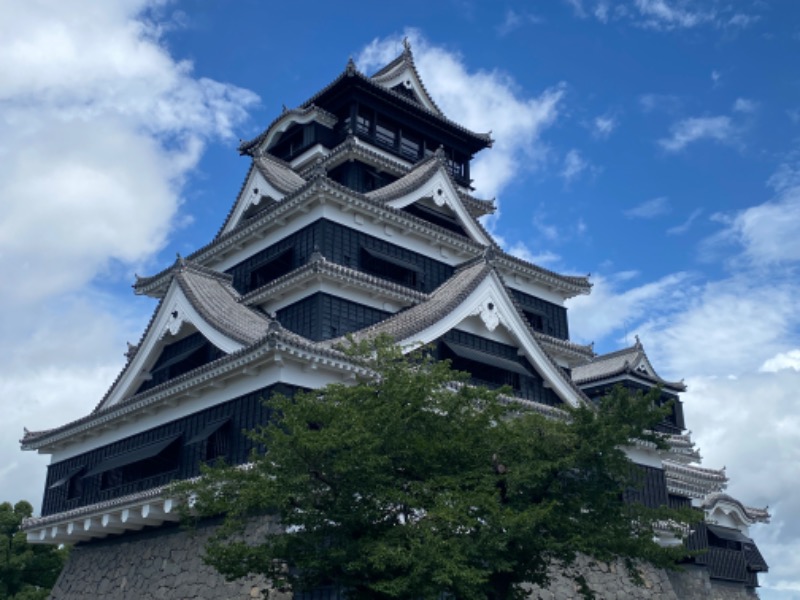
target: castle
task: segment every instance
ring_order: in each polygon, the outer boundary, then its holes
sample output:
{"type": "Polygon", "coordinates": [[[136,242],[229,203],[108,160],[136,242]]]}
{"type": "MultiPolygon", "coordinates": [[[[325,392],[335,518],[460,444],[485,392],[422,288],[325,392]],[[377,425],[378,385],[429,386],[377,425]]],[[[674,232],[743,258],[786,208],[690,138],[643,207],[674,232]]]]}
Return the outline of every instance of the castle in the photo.
{"type": "Polygon", "coordinates": [[[427,92],[407,44],[400,56],[370,77],[360,73],[351,60],[338,77],[299,107],[282,112],[258,137],[239,146],[250,166],[240,190],[215,239],[154,276],[136,279],[134,292],[158,300],[153,315],[137,345],[129,345],[125,367],[90,414],[51,430],[25,432],[21,448],[51,455],[40,516],[23,523],[29,542],[92,548],[131,540],[137,531],[176,531],[167,525],[180,517],[167,488],[172,481],[197,476],[202,463],[221,457],[234,464],[245,463],[252,443],[241,433],[266,420],[270,409],[259,400],[276,391],[287,393],[352,379],[358,367],[335,348],[344,335],[390,334],[399,344],[426,343],[482,385],[511,387],[518,402],[543,413],[595,401],[618,383],[636,391],[660,387],[662,402],[672,401],[672,412],[658,427],[670,445],[665,451],[641,443],[626,450],[644,474],[644,484],[630,499],[653,506],[696,507],[706,514],[686,543],[692,549],[707,550],[693,559],[710,580],[752,589],[767,565],[748,534],[748,526],[769,520],[766,510],[750,508],[725,493],[725,471],[703,467],[686,428],[679,394],[685,386],[659,378],[639,340],[631,347],[598,357],[591,347],[570,342],[565,300],[591,291],[587,277],[558,274],[505,253],[479,221],[494,210],[494,202],[471,195],[470,159],[493,144],[489,134],[473,132],[448,119],[427,92]]]}

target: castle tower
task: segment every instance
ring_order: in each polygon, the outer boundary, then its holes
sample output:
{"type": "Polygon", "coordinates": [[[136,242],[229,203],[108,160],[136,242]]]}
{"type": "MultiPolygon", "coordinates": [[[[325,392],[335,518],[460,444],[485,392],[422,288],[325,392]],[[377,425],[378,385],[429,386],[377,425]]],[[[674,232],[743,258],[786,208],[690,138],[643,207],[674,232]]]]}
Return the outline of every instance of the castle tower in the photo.
{"type": "Polygon", "coordinates": [[[691,464],[700,460],[685,430],[678,394],[683,386],[658,379],[638,341],[634,348],[598,357],[591,348],[570,342],[565,300],[591,291],[587,278],[553,272],[505,253],[478,220],[495,209],[492,201],[473,196],[469,161],[493,142],[488,134],[473,132],[449,120],[427,93],[407,44],[399,57],[370,77],[359,72],[351,60],[338,77],[299,107],[282,112],[258,137],[239,146],[250,166],[240,190],[215,239],[156,275],[137,279],[133,290],[158,302],[138,344],[129,347],[125,366],[91,414],[50,430],[25,432],[21,448],[51,455],[40,516],[23,524],[31,543],[90,545],[124,539],[134,531],[155,530],[179,519],[167,486],[173,481],[197,476],[203,463],[222,457],[235,465],[246,461],[252,445],[243,432],[266,420],[270,410],[260,400],[277,391],[287,394],[352,379],[358,367],[336,348],[346,334],[362,337],[388,332],[400,345],[431,344],[438,357],[451,359],[455,368],[470,372],[476,384],[511,387],[517,401],[548,415],[562,407],[590,403],[616,382],[638,390],[660,385],[664,399],[673,401],[672,415],[662,425],[670,451],[633,446],[628,453],[646,472],[646,485],[635,501],[702,507],[718,524],[709,524],[696,546],[738,546],[741,560],[727,571],[707,561],[711,576],[756,586],[755,572],[766,569],[745,528],[769,516],[723,494],[725,474],[691,464]]]}

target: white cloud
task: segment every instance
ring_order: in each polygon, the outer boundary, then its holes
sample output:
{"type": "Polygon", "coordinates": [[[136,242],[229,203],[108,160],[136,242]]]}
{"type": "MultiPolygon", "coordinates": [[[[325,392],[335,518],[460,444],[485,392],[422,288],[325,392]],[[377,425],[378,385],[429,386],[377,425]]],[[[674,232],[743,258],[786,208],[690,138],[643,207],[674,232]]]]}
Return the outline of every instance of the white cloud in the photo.
{"type": "Polygon", "coordinates": [[[597,20],[603,23],[607,23],[609,18],[610,5],[606,2],[598,2],[595,7],[593,13],[597,20]]]}
{"type": "Polygon", "coordinates": [[[668,213],[672,210],[667,197],[657,197],[643,202],[638,205],[624,211],[625,216],[629,218],[651,219],[668,213]]]}
{"type": "Polygon", "coordinates": [[[775,372],[786,369],[792,369],[796,371],[800,371],[800,349],[794,349],[787,352],[782,352],[766,360],[759,369],[760,372],[775,372]]]}
{"type": "Polygon", "coordinates": [[[703,250],[713,256],[720,250],[734,245],[742,250],[739,258],[757,266],[785,264],[800,261],[800,238],[797,234],[800,229],[800,166],[788,162],[783,164],[770,179],[769,183],[777,192],[776,196],[768,201],[731,214],[715,214],[714,219],[724,225],[721,231],[705,241],[703,250]]]}
{"type": "MultiPolygon", "coordinates": [[[[473,163],[471,171],[478,194],[487,197],[495,197],[514,178],[525,172],[539,168],[549,149],[541,139],[542,133],[557,120],[565,90],[563,84],[554,85],[535,97],[520,97],[512,78],[499,71],[468,71],[461,57],[440,47],[433,46],[417,30],[411,29],[405,32],[412,45],[416,64],[429,91],[445,114],[451,119],[477,132],[491,131],[495,142],[490,153],[481,153],[473,163]]],[[[360,68],[367,72],[395,58],[402,36],[374,40],[356,57],[360,68]]]]}
{"type": "Polygon", "coordinates": [[[500,36],[504,36],[520,28],[527,24],[540,24],[543,22],[542,18],[534,14],[528,13],[519,13],[509,8],[506,12],[504,20],[501,24],[496,27],[496,30],[500,36]]]}
{"type": "Polygon", "coordinates": [[[703,210],[699,208],[693,211],[684,222],[676,226],[671,227],[667,231],[667,235],[681,235],[689,231],[695,220],[702,214],[703,210]]]}
{"type": "Polygon", "coordinates": [[[721,79],[722,76],[720,72],[716,70],[712,70],[711,74],[711,78],[713,86],[716,87],[719,83],[721,79]]]}
{"type": "Polygon", "coordinates": [[[730,143],[734,141],[738,133],[729,116],[718,116],[714,117],[706,117],[686,118],[674,124],[671,128],[671,137],[658,140],[661,147],[670,152],[678,152],[690,144],[702,140],[711,140],[723,143],[730,143]]]}
{"type": "Polygon", "coordinates": [[[590,164],[580,153],[577,149],[571,149],[565,155],[562,168],[560,175],[565,181],[567,185],[576,179],[585,171],[590,168],[590,164]]]}
{"type": "Polygon", "coordinates": [[[670,113],[674,113],[681,107],[682,101],[678,96],[669,94],[646,93],[641,95],[638,99],[641,110],[645,113],[649,113],[657,111],[670,113]]]}
{"type": "Polygon", "coordinates": [[[750,99],[742,98],[737,98],[733,105],[732,110],[736,112],[749,113],[755,112],[758,106],[756,102],[750,99]]]}
{"type": "Polygon", "coordinates": [[[593,285],[591,294],[587,296],[579,296],[568,301],[571,331],[572,338],[583,343],[595,341],[600,342],[609,336],[621,334],[631,339],[636,331],[633,327],[647,316],[662,312],[666,309],[673,310],[675,305],[685,303],[691,276],[687,273],[676,273],[655,281],[625,290],[620,289],[627,283],[636,278],[637,274],[629,272],[624,272],[611,275],[597,275],[591,278],[593,285]]]}
{"type": "Polygon", "coordinates": [[[575,16],[581,18],[585,18],[587,15],[586,11],[583,5],[583,0],[564,0],[565,3],[573,9],[575,16]]]}
{"type": "Polygon", "coordinates": [[[686,28],[692,28],[713,20],[715,15],[708,12],[694,11],[682,7],[682,2],[671,3],[666,0],[636,0],[635,5],[644,19],[644,24],[650,27],[661,29],[686,28]]]}
{"type": "Polygon", "coordinates": [[[550,250],[539,253],[533,253],[524,242],[518,241],[507,249],[508,253],[531,263],[542,266],[553,265],[561,261],[561,257],[550,250]]]}
{"type": "Polygon", "coordinates": [[[0,299],[0,312],[16,317],[0,321],[0,395],[5,413],[0,428],[0,454],[6,467],[0,475],[0,488],[38,504],[45,474],[39,455],[20,452],[17,443],[24,425],[30,429],[53,427],[91,411],[121,366],[120,348],[143,328],[143,315],[126,315],[93,290],[92,283],[99,277],[113,281],[131,278],[133,270],[150,261],[177,225],[189,217],[180,214],[182,188],[210,140],[235,140],[234,133],[258,99],[253,92],[193,75],[191,63],[173,58],[160,35],[174,25],[158,12],[163,8],[161,0],[89,3],[66,0],[5,3],[0,21],[0,63],[4,64],[0,87],[0,198],[0,271],[8,283],[0,299]]]}
{"type": "Polygon", "coordinates": [[[618,127],[618,120],[612,115],[607,114],[605,115],[601,115],[595,118],[592,123],[592,133],[594,137],[602,139],[608,138],[613,131],[618,127]]]}

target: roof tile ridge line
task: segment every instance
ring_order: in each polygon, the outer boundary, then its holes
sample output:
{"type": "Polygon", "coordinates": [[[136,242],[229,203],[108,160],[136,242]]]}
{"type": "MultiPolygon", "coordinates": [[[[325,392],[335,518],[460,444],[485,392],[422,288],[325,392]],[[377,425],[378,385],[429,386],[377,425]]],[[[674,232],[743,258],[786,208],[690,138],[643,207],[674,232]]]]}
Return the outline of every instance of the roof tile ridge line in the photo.
{"type": "Polygon", "coordinates": [[[628,346],[630,347],[621,348],[607,353],[601,354],[596,355],[596,359],[592,362],[600,362],[621,356],[627,353],[640,352],[635,346],[628,346]]]}
{"type": "Polygon", "coordinates": [[[570,340],[564,340],[546,333],[534,330],[535,337],[545,343],[561,347],[583,353],[591,353],[591,356],[594,356],[593,348],[592,344],[586,344],[586,345],[577,343],[570,340]]]}
{"type": "Polygon", "coordinates": [[[334,189],[347,194],[362,201],[379,210],[383,210],[397,217],[409,220],[413,223],[431,230],[439,234],[443,234],[449,239],[454,241],[458,240],[462,245],[465,244],[473,247],[480,251],[486,247],[468,237],[462,236],[440,226],[402,210],[389,206],[362,193],[351,189],[331,179],[324,177],[325,184],[334,189]]]}
{"type": "MultiPolygon", "coordinates": [[[[413,166],[409,167],[397,160],[390,159],[366,146],[357,142],[358,139],[356,135],[348,134],[343,142],[340,143],[331,150],[328,155],[323,158],[323,167],[333,161],[341,155],[349,151],[355,154],[362,154],[376,159],[387,165],[394,167],[401,171],[408,172],[413,166]]],[[[313,164],[297,172],[301,177],[312,172],[315,166],[313,164]]]]}
{"type": "Polygon", "coordinates": [[[738,505],[749,518],[753,518],[763,514],[768,520],[771,516],[768,505],[763,508],[755,507],[747,505],[738,499],[723,491],[709,493],[702,505],[704,507],[710,506],[716,501],[726,501],[738,505]]]}
{"type": "Polygon", "coordinates": [[[500,283],[504,293],[510,301],[517,314],[517,316],[522,322],[534,343],[538,346],[542,353],[555,369],[559,377],[572,389],[577,393],[578,400],[583,402],[585,406],[592,408],[596,408],[589,398],[577,385],[570,376],[568,377],[546,349],[540,344],[536,336],[536,332],[528,321],[519,302],[516,299],[506,283],[504,278],[493,261],[493,258],[489,259],[487,257],[487,262],[500,283]]]}
{"type": "Polygon", "coordinates": [[[228,284],[232,284],[233,276],[225,272],[218,271],[209,267],[207,267],[189,259],[182,259],[182,263],[180,268],[176,273],[189,273],[220,281],[221,283],[228,284]]]}
{"type": "MultiPolygon", "coordinates": [[[[310,189],[319,185],[319,180],[324,178],[310,179],[302,186],[290,194],[287,194],[281,201],[266,208],[255,221],[238,225],[233,229],[223,234],[216,237],[206,244],[189,254],[185,259],[194,261],[198,259],[201,255],[244,231],[249,227],[257,228],[264,224],[273,213],[287,206],[290,202],[295,200],[310,189]]],[[[155,282],[162,279],[169,273],[172,266],[170,266],[152,276],[140,278],[134,286],[137,289],[155,282]]]]}
{"type": "Polygon", "coordinates": [[[238,192],[235,197],[234,201],[229,210],[221,226],[215,235],[213,239],[216,239],[220,237],[233,216],[239,200],[243,193],[254,168],[255,168],[255,161],[251,159],[250,165],[240,187],[238,192]]]}
{"type": "MultiPolygon", "coordinates": [[[[133,353],[129,354],[125,364],[104,394],[87,416],[90,416],[98,412],[109,397],[131,365],[134,359],[140,350],[143,342],[154,325],[156,317],[165,303],[166,293],[159,301],[135,347],[136,349],[133,353]]],[[[54,428],[59,429],[60,427],[54,428]]]]}
{"type": "MultiPolygon", "coordinates": [[[[438,300],[440,293],[448,286],[465,285],[465,289],[448,300],[439,308],[439,312],[449,313],[452,309],[463,301],[486,277],[491,272],[485,262],[481,261],[481,256],[469,261],[462,269],[458,269],[454,274],[430,293],[427,300],[406,310],[395,313],[388,318],[351,333],[355,337],[369,337],[374,333],[378,333],[397,322],[402,323],[412,311],[421,311],[425,309],[427,304],[438,300]],[[477,273],[467,280],[466,285],[458,280],[468,269],[477,266],[482,267],[477,273]]],[[[430,326],[430,314],[427,319],[422,319],[421,325],[413,327],[404,327],[409,330],[408,334],[400,327],[400,333],[407,337],[415,334],[430,326]]],[[[394,339],[401,334],[390,333],[394,339]]],[[[344,339],[344,335],[335,339],[344,339]]]]}
{"type": "Polygon", "coordinates": [[[477,133],[451,120],[445,116],[437,114],[416,102],[390,89],[384,87],[376,83],[355,68],[347,68],[339,76],[309,99],[301,104],[302,107],[308,106],[312,104],[321,96],[340,81],[347,77],[354,77],[380,89],[384,92],[410,106],[412,106],[433,117],[441,120],[447,124],[477,139],[484,141],[490,147],[493,141],[490,133],[477,133]]]}
{"type": "Polygon", "coordinates": [[[583,288],[589,289],[593,286],[588,280],[588,276],[568,275],[559,273],[517,257],[507,252],[498,246],[502,254],[498,258],[515,264],[529,268],[544,275],[555,278],[564,282],[583,288]]]}
{"type": "Polygon", "coordinates": [[[335,115],[324,109],[312,103],[308,106],[300,106],[290,109],[285,110],[272,120],[266,128],[258,135],[250,140],[241,141],[237,149],[241,155],[251,155],[250,151],[265,139],[270,130],[281,120],[287,116],[294,113],[302,116],[314,111],[325,113],[325,115],[336,119],[335,115]]]}
{"type": "Polygon", "coordinates": [[[423,300],[427,298],[428,294],[390,281],[330,260],[320,254],[320,259],[314,260],[310,259],[304,264],[290,272],[242,296],[240,302],[246,304],[268,292],[270,288],[276,288],[304,275],[308,272],[324,271],[332,275],[343,273],[363,282],[377,286],[423,300]]]}
{"type": "Polygon", "coordinates": [[[377,81],[384,79],[387,74],[396,67],[402,64],[408,65],[412,71],[427,98],[435,109],[442,117],[444,114],[434,99],[425,85],[423,80],[416,66],[412,50],[406,36],[403,41],[404,45],[404,50],[399,56],[377,72],[369,78],[377,81]]]}
{"type": "MultiPolygon", "coordinates": [[[[388,194],[389,197],[385,200],[395,199],[405,194],[413,192],[429,181],[435,174],[441,170],[446,171],[441,165],[436,166],[437,160],[434,154],[414,164],[409,171],[397,180],[386,185],[366,193],[366,197],[377,198],[387,195],[385,189],[395,187],[388,194]],[[417,176],[419,179],[412,179],[417,176]]],[[[454,184],[454,189],[457,189],[454,184]]]]}
{"type": "Polygon", "coordinates": [[[97,409],[88,414],[55,428],[44,430],[45,434],[55,433],[124,409],[137,410],[132,406],[139,402],[157,401],[157,396],[174,385],[183,383],[192,379],[203,373],[236,361],[251,352],[256,353],[260,351],[270,349],[270,340],[277,338],[289,344],[305,350],[310,350],[329,357],[340,359],[347,362],[340,353],[283,329],[275,334],[269,332],[254,342],[242,348],[199,367],[138,394],[133,395],[123,401],[98,411],[97,409]]]}
{"type": "MultiPolygon", "coordinates": [[[[207,310],[205,305],[188,283],[181,277],[176,277],[178,284],[184,294],[191,304],[198,312],[205,322],[224,336],[229,337],[246,346],[254,343],[256,340],[243,337],[238,333],[225,326],[224,319],[217,317],[214,311],[207,310]]],[[[234,303],[241,306],[245,310],[249,312],[256,319],[264,322],[265,326],[269,325],[270,319],[249,307],[238,302],[238,291],[235,297],[226,286],[222,286],[223,291],[229,294],[234,303]]]]}

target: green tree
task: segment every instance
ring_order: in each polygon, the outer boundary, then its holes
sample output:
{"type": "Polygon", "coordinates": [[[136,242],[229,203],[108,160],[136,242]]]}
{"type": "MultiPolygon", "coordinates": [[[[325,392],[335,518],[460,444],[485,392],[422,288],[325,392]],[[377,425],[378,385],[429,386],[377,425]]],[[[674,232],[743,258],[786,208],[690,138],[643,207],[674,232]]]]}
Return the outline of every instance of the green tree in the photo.
{"type": "Polygon", "coordinates": [[[50,545],[32,545],[27,542],[25,533],[18,529],[23,519],[32,515],[33,508],[27,501],[19,501],[13,506],[8,502],[0,503],[0,600],[42,600],[48,597],[50,591],[63,567],[67,552],[50,545]]]}
{"type": "Polygon", "coordinates": [[[338,585],[353,598],[413,598],[504,599],[522,598],[522,582],[545,583],[547,567],[553,560],[568,564],[579,552],[601,559],[645,560],[660,566],[672,566],[678,554],[655,544],[653,522],[687,515],[622,502],[623,491],[633,485],[632,465],[620,448],[636,437],[662,443],[654,434],[645,433],[665,415],[649,397],[633,396],[620,389],[605,399],[599,411],[588,407],[565,411],[563,418],[545,417],[484,388],[464,385],[465,376],[419,352],[406,357],[387,340],[352,350],[353,357],[365,359],[372,372],[352,385],[336,384],[291,398],[274,396],[268,400],[275,417],[250,435],[263,451],[253,453],[250,468],[219,466],[209,468],[199,481],[182,485],[182,492],[192,494],[197,515],[225,514],[225,525],[206,549],[206,560],[229,579],[262,572],[279,584],[303,590],[325,583],[338,585]],[[249,544],[235,535],[249,518],[267,513],[277,516],[286,531],[249,544]]]}

